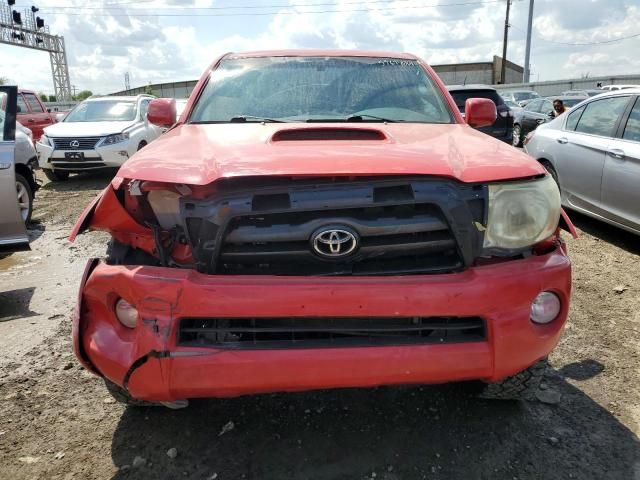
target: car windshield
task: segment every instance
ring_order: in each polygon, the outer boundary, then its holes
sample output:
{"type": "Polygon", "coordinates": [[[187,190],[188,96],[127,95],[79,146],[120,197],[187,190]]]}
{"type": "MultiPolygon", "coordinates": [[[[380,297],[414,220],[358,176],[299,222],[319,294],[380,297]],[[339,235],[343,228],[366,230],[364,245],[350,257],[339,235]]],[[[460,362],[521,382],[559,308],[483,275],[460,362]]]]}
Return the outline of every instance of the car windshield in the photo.
{"type": "Polygon", "coordinates": [[[515,102],[511,100],[504,100],[504,103],[508,106],[512,108],[520,108],[520,106],[515,102]]]}
{"type": "Polygon", "coordinates": [[[342,122],[347,121],[379,121],[437,123],[453,123],[453,117],[439,89],[417,61],[391,58],[356,57],[261,57],[224,59],[211,74],[208,82],[189,119],[190,123],[206,123],[264,121],[342,122]]]}
{"type": "Polygon", "coordinates": [[[496,91],[492,90],[462,90],[458,91],[452,91],[450,92],[455,102],[461,113],[465,113],[465,104],[467,99],[474,98],[484,98],[492,100],[496,105],[500,105],[504,104],[504,101],[500,95],[496,91]]]}
{"type": "Polygon", "coordinates": [[[533,99],[535,98],[539,98],[538,94],[534,92],[513,92],[513,95],[516,102],[533,99]]]}
{"type": "Polygon", "coordinates": [[[570,108],[576,105],[584,100],[585,99],[579,98],[577,99],[562,99],[563,105],[570,108]]]}
{"type": "Polygon", "coordinates": [[[80,104],[65,117],[64,122],[90,122],[113,121],[133,121],[136,117],[136,102],[132,101],[114,100],[93,100],[80,104]]]}

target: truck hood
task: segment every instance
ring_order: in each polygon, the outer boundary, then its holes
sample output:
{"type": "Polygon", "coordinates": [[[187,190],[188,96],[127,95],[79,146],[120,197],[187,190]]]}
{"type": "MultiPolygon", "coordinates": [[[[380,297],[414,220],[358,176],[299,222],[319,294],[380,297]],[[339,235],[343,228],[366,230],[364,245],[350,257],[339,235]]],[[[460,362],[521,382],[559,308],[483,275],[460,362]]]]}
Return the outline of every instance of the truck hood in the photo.
{"type": "Polygon", "coordinates": [[[194,185],[205,185],[222,178],[245,176],[362,176],[389,175],[424,175],[445,176],[464,182],[483,182],[522,178],[544,174],[544,168],[530,157],[508,145],[462,124],[388,124],[368,123],[359,125],[349,124],[246,123],[238,124],[180,125],[134,155],[120,170],[118,177],[123,178],[194,185]],[[316,132],[326,129],[328,139],[318,140],[306,132],[316,132]],[[331,135],[342,130],[348,140],[331,139],[331,135]],[[369,135],[356,135],[363,130],[369,135]]]}
{"type": "Polygon", "coordinates": [[[135,124],[135,121],[111,121],[109,122],[60,122],[49,126],[44,129],[45,135],[56,138],[59,137],[86,137],[103,136],[120,133],[125,129],[135,124]]]}

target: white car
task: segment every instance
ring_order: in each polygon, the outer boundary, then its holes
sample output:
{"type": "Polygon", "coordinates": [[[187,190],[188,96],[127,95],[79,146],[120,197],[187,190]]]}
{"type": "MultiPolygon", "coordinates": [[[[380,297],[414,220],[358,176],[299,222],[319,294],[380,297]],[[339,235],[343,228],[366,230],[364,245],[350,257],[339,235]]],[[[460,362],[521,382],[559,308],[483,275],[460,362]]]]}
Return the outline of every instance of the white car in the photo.
{"type": "Polygon", "coordinates": [[[163,130],[147,121],[147,112],[149,104],[155,97],[147,95],[141,95],[134,97],[93,97],[76,106],[63,120],[44,129],[44,134],[36,145],[39,165],[49,180],[54,181],[67,180],[69,173],[106,168],[118,168],[136,152],[157,138],[163,130]]]}

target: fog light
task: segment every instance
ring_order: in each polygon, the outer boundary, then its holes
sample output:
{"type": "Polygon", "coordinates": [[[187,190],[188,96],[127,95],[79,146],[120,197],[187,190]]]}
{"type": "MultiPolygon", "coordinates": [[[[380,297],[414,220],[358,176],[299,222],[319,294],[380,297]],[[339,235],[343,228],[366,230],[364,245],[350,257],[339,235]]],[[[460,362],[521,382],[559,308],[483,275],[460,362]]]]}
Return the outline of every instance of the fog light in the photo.
{"type": "Polygon", "coordinates": [[[545,292],[547,291],[541,293],[536,297],[531,306],[531,312],[530,317],[533,322],[540,324],[546,324],[556,319],[561,309],[561,302],[557,295],[551,292],[545,292]]]}
{"type": "Polygon", "coordinates": [[[119,299],[116,304],[115,310],[118,320],[125,326],[130,328],[134,328],[137,322],[138,312],[136,308],[123,299],[119,299]]]}

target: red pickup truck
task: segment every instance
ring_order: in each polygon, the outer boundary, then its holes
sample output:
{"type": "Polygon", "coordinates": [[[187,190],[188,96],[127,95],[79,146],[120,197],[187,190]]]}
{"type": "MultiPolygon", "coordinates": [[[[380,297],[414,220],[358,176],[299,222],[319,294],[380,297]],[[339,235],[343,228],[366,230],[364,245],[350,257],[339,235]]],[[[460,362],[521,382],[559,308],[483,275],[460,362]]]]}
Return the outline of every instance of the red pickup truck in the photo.
{"type": "Polygon", "coordinates": [[[82,214],[70,238],[88,228],[111,233],[106,258],[88,261],[73,322],[73,348],[82,365],[103,378],[115,398],[133,405],[152,401],[178,408],[194,397],[224,397],[265,392],[477,380],[485,398],[533,398],[545,367],[545,358],[558,342],[568,315],[572,271],[559,228],[563,216],[557,184],[539,163],[510,146],[471,128],[494,124],[497,106],[489,99],[467,98],[464,119],[434,71],[422,60],[409,54],[316,50],[228,54],[215,61],[202,76],[177,123],[174,99],[156,99],[149,105],[148,121],[171,129],[124,164],[112,182],[82,214]]]}
{"type": "Polygon", "coordinates": [[[17,120],[24,126],[32,130],[34,143],[38,141],[42,135],[44,128],[57,122],[55,114],[51,113],[43,104],[38,96],[35,92],[28,90],[21,89],[18,91],[17,104],[17,120]]]}

